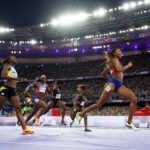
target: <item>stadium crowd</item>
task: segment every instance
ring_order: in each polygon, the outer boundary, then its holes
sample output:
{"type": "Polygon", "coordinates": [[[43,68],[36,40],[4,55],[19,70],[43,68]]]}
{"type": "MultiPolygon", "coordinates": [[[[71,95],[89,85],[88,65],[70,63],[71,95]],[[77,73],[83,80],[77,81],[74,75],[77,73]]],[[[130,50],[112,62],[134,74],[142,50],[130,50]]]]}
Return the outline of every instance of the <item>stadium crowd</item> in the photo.
{"type": "MultiPolygon", "coordinates": [[[[48,75],[47,76],[48,79],[64,78],[73,77],[90,76],[94,76],[101,75],[101,73],[105,66],[105,60],[103,59],[99,60],[95,60],[86,62],[85,61],[83,62],[59,64],[39,65],[33,65],[29,66],[25,65],[19,65],[17,68],[17,70],[19,74],[21,77],[25,77],[29,79],[34,79],[42,74],[48,75]]],[[[133,64],[133,67],[126,71],[125,73],[132,73],[144,71],[149,71],[150,69],[150,54],[145,54],[135,55],[123,57],[122,62],[121,60],[122,65],[126,65],[130,60],[133,64]]]]}
{"type": "MultiPolygon", "coordinates": [[[[95,61],[67,64],[58,64],[38,66],[34,65],[29,66],[21,65],[18,66],[17,69],[19,76],[23,77],[27,77],[29,79],[33,80],[37,77],[43,75],[41,74],[46,74],[48,79],[53,78],[53,79],[58,78],[76,77],[87,76],[96,76],[101,74],[102,70],[104,67],[104,60],[93,60],[95,61]]],[[[136,75],[134,74],[135,72],[150,71],[150,54],[144,54],[140,55],[137,55],[124,57],[122,63],[123,65],[131,61],[133,62],[133,67],[126,72],[126,73],[130,73],[130,75],[125,77],[124,80],[124,85],[133,90],[138,98],[139,99],[150,99],[150,76],[148,75],[136,75]]],[[[77,93],[76,88],[78,84],[84,84],[88,86],[91,95],[87,96],[87,97],[89,101],[94,101],[95,103],[98,99],[103,89],[105,83],[105,79],[103,78],[95,78],[95,79],[73,80],[67,81],[63,81],[64,85],[62,91],[63,92],[62,96],[62,100],[66,102],[71,102],[76,93],[77,93]]],[[[91,112],[90,115],[126,115],[126,114],[128,107],[124,106],[108,106],[110,107],[105,107],[100,111],[91,112]]],[[[17,90],[17,92],[22,102],[24,101],[24,97],[23,93],[25,89],[30,82],[26,82],[22,83],[18,83],[17,90]]],[[[110,99],[108,100],[115,99],[124,99],[114,94],[110,97],[110,99]]],[[[34,90],[35,89],[31,89],[30,94],[31,92],[31,97],[35,95],[34,90]]],[[[50,96],[48,94],[45,100],[48,102],[50,100],[50,96]]],[[[52,86],[52,82],[48,82],[48,86],[52,86]]],[[[5,83],[1,82],[0,86],[4,84],[5,83]]],[[[14,112],[8,115],[14,115],[14,112]]]]}

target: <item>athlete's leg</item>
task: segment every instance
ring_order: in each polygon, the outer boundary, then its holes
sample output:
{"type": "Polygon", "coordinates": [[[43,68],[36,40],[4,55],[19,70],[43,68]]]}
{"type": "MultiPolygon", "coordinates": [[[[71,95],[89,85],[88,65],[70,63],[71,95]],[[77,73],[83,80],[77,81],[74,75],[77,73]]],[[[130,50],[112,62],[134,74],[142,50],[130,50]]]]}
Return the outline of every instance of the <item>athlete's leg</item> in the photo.
{"type": "Polygon", "coordinates": [[[44,112],[45,115],[54,105],[54,102],[52,101],[51,100],[44,112]]]}
{"type": "Polygon", "coordinates": [[[66,113],[66,106],[62,101],[58,101],[60,102],[57,102],[57,106],[61,108],[62,108],[62,122],[64,122],[64,118],[66,113]]]}
{"type": "MultiPolygon", "coordinates": [[[[87,131],[91,132],[92,131],[88,129],[87,126],[87,114],[86,114],[82,117],[84,117],[85,131],[87,131]]],[[[81,109],[84,110],[84,108],[81,109]]]]}
{"type": "Polygon", "coordinates": [[[21,111],[20,102],[18,96],[12,96],[10,99],[11,104],[12,104],[15,109],[18,120],[21,124],[23,129],[26,129],[26,127],[24,119],[21,111]]]}
{"type": "Polygon", "coordinates": [[[26,121],[26,123],[37,113],[40,108],[36,103],[33,108],[31,113],[30,113],[26,119],[25,123],[26,121]]]}
{"type": "Polygon", "coordinates": [[[7,99],[8,98],[0,95],[0,110],[1,110],[5,103],[7,99]]]}
{"type": "Polygon", "coordinates": [[[117,91],[116,93],[120,95],[121,96],[122,96],[130,100],[130,108],[129,112],[128,123],[131,123],[132,121],[133,116],[136,109],[137,102],[137,98],[133,92],[131,92],[133,91],[129,89],[124,86],[121,86],[117,91]]]}
{"type": "Polygon", "coordinates": [[[112,83],[106,83],[103,91],[100,98],[98,103],[92,105],[84,109],[80,114],[81,117],[82,115],[82,117],[87,113],[99,107],[103,107],[102,106],[104,103],[114,91],[115,87],[116,86],[112,83]]]}
{"type": "Polygon", "coordinates": [[[84,118],[85,130],[87,130],[87,113],[86,115],[85,113],[84,118]]]}
{"type": "Polygon", "coordinates": [[[73,124],[76,116],[77,112],[79,112],[79,108],[78,107],[74,107],[70,112],[70,116],[72,120],[71,124],[70,122],[70,126],[71,128],[73,124]]]}
{"type": "Polygon", "coordinates": [[[46,112],[44,111],[47,110],[48,106],[44,101],[39,101],[40,109],[39,114],[38,112],[37,118],[39,119],[41,115],[42,115],[46,112]]]}
{"type": "Polygon", "coordinates": [[[72,120],[73,122],[76,116],[77,112],[79,112],[79,108],[78,107],[74,107],[74,108],[70,110],[70,116],[72,120]]]}

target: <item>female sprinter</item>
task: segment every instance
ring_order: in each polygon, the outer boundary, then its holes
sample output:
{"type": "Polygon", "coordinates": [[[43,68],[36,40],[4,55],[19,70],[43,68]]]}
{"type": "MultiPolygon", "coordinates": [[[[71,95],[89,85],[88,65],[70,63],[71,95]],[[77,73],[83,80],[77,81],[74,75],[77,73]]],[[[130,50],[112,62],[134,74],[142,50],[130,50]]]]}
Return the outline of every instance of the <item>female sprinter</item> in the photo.
{"type": "Polygon", "coordinates": [[[106,53],[106,67],[102,73],[103,76],[108,80],[105,85],[99,101],[98,103],[94,104],[89,107],[85,109],[79,114],[77,118],[77,122],[80,123],[81,119],[86,113],[95,109],[102,106],[112,93],[115,92],[119,95],[124,97],[130,100],[130,107],[128,120],[125,126],[129,128],[136,129],[136,128],[132,122],[133,115],[136,108],[137,100],[137,98],[133,92],[129,89],[124,86],[123,85],[123,71],[127,70],[128,68],[132,67],[132,63],[130,62],[125,66],[121,66],[119,59],[121,59],[122,55],[122,53],[120,49],[119,48],[115,48],[110,51],[111,52],[106,53]],[[112,78],[108,78],[110,77],[106,74],[111,70],[112,78]]]}
{"type": "MultiPolygon", "coordinates": [[[[23,109],[23,116],[24,116],[29,113],[31,113],[32,109],[31,105],[32,101],[33,100],[29,97],[25,97],[25,105],[23,109]]],[[[19,125],[19,121],[18,121],[16,125],[19,125]]]]}
{"type": "Polygon", "coordinates": [[[29,115],[26,120],[26,124],[39,110],[38,116],[37,114],[36,125],[39,126],[39,120],[40,116],[44,113],[47,108],[47,105],[43,100],[46,94],[46,92],[51,93],[50,89],[47,84],[46,81],[47,80],[45,75],[42,75],[38,81],[33,83],[34,84],[30,84],[29,87],[28,85],[24,93],[26,95],[24,96],[29,96],[29,93],[28,92],[31,87],[35,87],[36,89],[36,96],[33,98],[34,106],[31,113],[29,115]]]}
{"type": "Polygon", "coordinates": [[[66,108],[65,104],[61,101],[61,91],[63,84],[61,81],[56,81],[53,83],[52,92],[52,99],[50,101],[50,103],[49,103],[47,108],[44,113],[45,114],[49,111],[50,107],[51,109],[52,107],[57,105],[58,107],[62,108],[62,118],[61,123],[62,125],[66,125],[65,121],[64,123],[64,119],[66,112],[66,108]]]}
{"type": "MultiPolygon", "coordinates": [[[[72,120],[71,124],[70,122],[70,127],[72,127],[72,125],[74,122],[74,120],[76,116],[77,112],[81,112],[84,108],[84,107],[87,103],[87,98],[85,96],[89,94],[89,92],[87,88],[88,87],[82,84],[80,84],[77,86],[77,90],[79,93],[73,101],[74,105],[74,109],[72,110],[70,115],[72,120]]],[[[84,117],[85,131],[86,132],[90,132],[92,131],[88,129],[87,126],[87,116],[86,114],[82,117],[84,117]]]]}
{"type": "Polygon", "coordinates": [[[14,107],[17,115],[17,117],[22,126],[23,131],[22,132],[23,135],[28,134],[33,134],[34,132],[33,130],[29,130],[26,126],[21,110],[20,103],[19,99],[16,92],[17,81],[26,81],[26,79],[24,78],[18,78],[18,75],[14,67],[17,63],[16,57],[14,56],[9,56],[4,59],[3,62],[4,67],[2,72],[1,77],[6,80],[5,85],[0,88],[0,110],[2,109],[3,105],[4,105],[6,100],[9,99],[9,100],[14,107]]]}

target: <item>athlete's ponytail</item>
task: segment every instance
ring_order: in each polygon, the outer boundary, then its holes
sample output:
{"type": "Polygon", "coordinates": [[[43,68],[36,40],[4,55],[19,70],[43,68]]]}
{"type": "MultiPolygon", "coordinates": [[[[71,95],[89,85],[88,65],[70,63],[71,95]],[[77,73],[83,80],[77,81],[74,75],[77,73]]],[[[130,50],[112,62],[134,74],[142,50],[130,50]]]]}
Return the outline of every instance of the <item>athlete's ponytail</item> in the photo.
{"type": "Polygon", "coordinates": [[[110,68],[112,64],[112,59],[114,58],[114,54],[118,48],[113,48],[111,51],[107,52],[105,52],[106,66],[106,68],[110,68]]]}

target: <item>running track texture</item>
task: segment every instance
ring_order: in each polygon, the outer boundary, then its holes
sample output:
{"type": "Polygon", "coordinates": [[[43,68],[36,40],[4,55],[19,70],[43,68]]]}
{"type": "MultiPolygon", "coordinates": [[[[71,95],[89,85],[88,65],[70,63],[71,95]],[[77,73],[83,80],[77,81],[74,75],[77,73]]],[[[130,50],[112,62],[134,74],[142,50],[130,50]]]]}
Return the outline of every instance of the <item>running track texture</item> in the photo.
{"type": "Polygon", "coordinates": [[[150,130],[148,129],[131,130],[124,128],[98,128],[92,127],[92,132],[88,133],[84,133],[84,128],[80,128],[58,127],[30,127],[36,131],[33,135],[21,135],[21,127],[4,126],[0,126],[0,150],[150,150],[150,130]]]}

